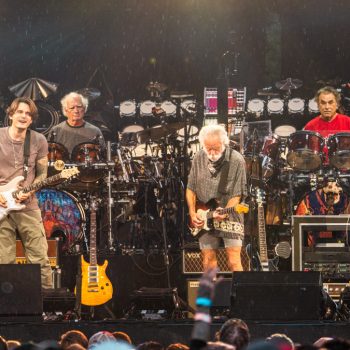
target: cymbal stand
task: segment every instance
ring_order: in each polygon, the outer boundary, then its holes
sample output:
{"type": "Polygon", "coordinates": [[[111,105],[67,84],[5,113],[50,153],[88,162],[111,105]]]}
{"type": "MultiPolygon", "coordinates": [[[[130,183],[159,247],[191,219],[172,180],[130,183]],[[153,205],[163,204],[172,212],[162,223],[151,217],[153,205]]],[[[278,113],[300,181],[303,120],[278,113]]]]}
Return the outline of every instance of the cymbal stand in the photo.
{"type": "MultiPolygon", "coordinates": [[[[112,170],[110,166],[108,166],[108,172],[106,180],[107,188],[108,192],[107,201],[108,199],[107,206],[108,228],[108,248],[111,252],[115,251],[113,235],[112,224],[113,221],[112,216],[112,209],[114,204],[114,200],[112,196],[112,180],[111,182],[112,174],[112,170]]],[[[110,164],[111,162],[111,142],[107,140],[106,146],[107,144],[107,163],[110,164]]],[[[120,154],[120,150],[118,148],[117,153],[119,150],[118,156],[119,158],[120,154]]]]}

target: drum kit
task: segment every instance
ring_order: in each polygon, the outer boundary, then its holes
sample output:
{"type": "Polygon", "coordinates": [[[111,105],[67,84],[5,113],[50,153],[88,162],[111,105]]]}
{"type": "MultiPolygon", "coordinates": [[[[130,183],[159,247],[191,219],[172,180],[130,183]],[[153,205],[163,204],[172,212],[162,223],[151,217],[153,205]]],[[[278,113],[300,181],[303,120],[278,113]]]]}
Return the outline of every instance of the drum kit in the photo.
{"type": "MultiPolygon", "coordinates": [[[[145,231],[143,237],[134,238],[142,231],[158,225],[157,234],[161,237],[161,226],[154,222],[164,217],[176,224],[170,226],[179,228],[184,222],[184,214],[174,214],[175,208],[182,207],[184,202],[184,190],[183,179],[187,177],[194,141],[199,129],[194,120],[195,114],[181,110],[189,107],[183,99],[179,102],[181,113],[180,119],[172,115],[179,110],[178,106],[163,102],[161,105],[145,102],[138,106],[141,117],[157,118],[161,120],[160,124],[146,127],[150,124],[129,124],[118,134],[115,143],[107,142],[104,149],[98,142],[87,142],[76,145],[70,155],[64,145],[54,142],[48,142],[49,146],[48,159],[49,163],[48,176],[55,175],[65,167],[77,167],[80,172],[76,178],[56,184],[52,187],[43,189],[37,193],[47,237],[63,237],[63,250],[67,253],[78,253],[87,243],[86,232],[89,226],[89,207],[90,199],[97,196],[103,199],[99,213],[102,231],[108,231],[107,235],[101,234],[100,239],[112,251],[120,249],[125,252],[137,248],[148,248],[134,245],[136,241],[141,242],[157,241],[148,237],[145,231]],[[117,232],[125,230],[121,225],[125,223],[130,223],[127,234],[117,232]]],[[[120,105],[120,113],[126,118],[134,113],[136,107],[131,100],[120,105]]]]}
{"type": "Polygon", "coordinates": [[[301,198],[305,196],[305,192],[325,188],[330,184],[336,183],[337,188],[345,188],[344,195],[350,190],[350,132],[335,132],[327,138],[316,132],[303,130],[294,132],[287,137],[282,137],[275,134],[265,137],[263,143],[252,137],[246,142],[244,149],[244,156],[246,160],[248,180],[252,183],[254,179],[258,178],[254,185],[260,186],[271,192],[287,193],[289,204],[285,214],[287,222],[294,213],[301,198]],[[258,177],[254,171],[254,160],[258,161],[258,177]]]}

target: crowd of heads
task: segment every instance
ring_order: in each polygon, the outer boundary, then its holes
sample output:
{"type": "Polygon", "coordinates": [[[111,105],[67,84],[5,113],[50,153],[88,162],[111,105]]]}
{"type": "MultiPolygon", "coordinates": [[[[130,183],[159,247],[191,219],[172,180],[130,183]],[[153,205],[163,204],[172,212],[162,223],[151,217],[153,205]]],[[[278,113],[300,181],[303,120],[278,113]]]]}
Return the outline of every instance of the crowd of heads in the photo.
{"type": "MultiPolygon", "coordinates": [[[[127,333],[120,331],[111,332],[107,331],[99,331],[88,338],[82,330],[69,330],[61,335],[60,339],[56,341],[46,340],[39,343],[22,343],[18,340],[8,340],[0,336],[0,350],[107,350],[190,350],[190,338],[188,344],[179,342],[170,344],[166,346],[158,341],[152,340],[135,344],[132,339],[127,333]]],[[[262,340],[252,340],[247,323],[240,319],[233,318],[228,320],[224,323],[211,341],[208,341],[206,347],[201,350],[350,350],[350,340],[340,338],[322,337],[318,339],[312,344],[303,344],[295,343],[288,335],[281,333],[275,333],[262,340]]]]}

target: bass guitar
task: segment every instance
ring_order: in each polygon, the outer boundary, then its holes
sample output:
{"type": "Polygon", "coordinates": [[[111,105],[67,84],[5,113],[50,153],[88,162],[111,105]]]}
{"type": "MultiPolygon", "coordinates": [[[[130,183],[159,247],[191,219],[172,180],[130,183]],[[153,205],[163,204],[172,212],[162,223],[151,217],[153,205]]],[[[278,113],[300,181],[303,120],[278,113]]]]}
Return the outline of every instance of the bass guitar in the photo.
{"type": "Polygon", "coordinates": [[[8,183],[6,185],[0,186],[0,194],[3,196],[7,203],[7,207],[0,207],[0,221],[5,217],[12,211],[17,211],[25,208],[25,204],[16,202],[17,196],[20,192],[26,193],[37,190],[45,186],[48,186],[56,182],[61,179],[68,179],[80,173],[77,167],[62,170],[59,174],[49,177],[42,181],[34,183],[30,185],[20,189],[18,189],[18,185],[24,180],[24,176],[19,176],[14,178],[8,183]]]}
{"type": "Polygon", "coordinates": [[[96,209],[97,205],[95,200],[92,200],[90,207],[90,263],[86,262],[83,256],[81,256],[81,269],[82,273],[81,292],[81,304],[89,306],[97,306],[105,303],[112,298],[113,292],[113,286],[106,274],[106,270],[108,263],[106,259],[102,265],[98,265],[97,262],[96,233],[96,209]]]}
{"type": "Polygon", "coordinates": [[[196,202],[196,211],[197,215],[200,219],[204,221],[203,227],[195,228],[190,218],[190,225],[189,223],[191,234],[196,237],[200,231],[203,230],[209,231],[209,230],[213,229],[213,225],[214,221],[213,214],[216,212],[221,215],[229,214],[234,212],[241,213],[248,213],[250,207],[244,203],[240,203],[233,207],[224,208],[220,209],[214,209],[217,205],[216,200],[211,200],[205,204],[200,202],[196,202]]]}

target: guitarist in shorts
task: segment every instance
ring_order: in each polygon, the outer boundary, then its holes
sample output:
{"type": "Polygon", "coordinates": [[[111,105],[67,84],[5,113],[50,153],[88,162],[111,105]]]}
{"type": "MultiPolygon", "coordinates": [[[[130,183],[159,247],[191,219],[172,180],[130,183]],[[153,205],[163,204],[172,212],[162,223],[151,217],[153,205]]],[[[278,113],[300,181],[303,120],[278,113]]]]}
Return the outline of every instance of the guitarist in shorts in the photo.
{"type": "Polygon", "coordinates": [[[216,252],[222,239],[225,246],[230,271],[243,271],[240,254],[244,235],[244,224],[243,215],[232,210],[228,215],[220,212],[220,208],[235,208],[246,195],[246,183],[245,162],[242,155],[229,147],[229,139],[224,127],[217,125],[210,125],[202,128],[199,134],[199,140],[202,149],[196,154],[193,160],[186,190],[186,198],[189,210],[191,225],[194,229],[201,229],[204,225],[204,221],[197,211],[198,203],[206,203],[216,201],[217,207],[213,214],[213,228],[209,231],[201,230],[199,234],[199,243],[202,254],[204,271],[218,266],[216,252]]]}
{"type": "MultiPolygon", "coordinates": [[[[7,111],[10,123],[9,127],[0,128],[0,164],[0,186],[4,186],[16,177],[24,175],[25,179],[21,184],[22,187],[44,180],[47,175],[48,159],[47,161],[48,145],[44,135],[29,129],[30,125],[38,118],[38,111],[36,105],[30,98],[20,97],[14,100],[7,111]],[[30,147],[25,147],[26,136],[30,147]],[[29,155],[26,163],[25,159],[25,152],[29,155]]],[[[23,245],[27,262],[41,265],[42,288],[52,288],[52,273],[47,253],[48,247],[40,211],[36,197],[33,192],[25,193],[20,191],[16,196],[16,201],[25,205],[24,209],[11,211],[0,221],[0,264],[14,264],[16,260],[16,236],[17,232],[23,245]]],[[[0,188],[0,207],[9,209],[10,205],[2,193],[5,191],[0,188]]],[[[10,190],[16,191],[17,187],[10,190]]]]}

